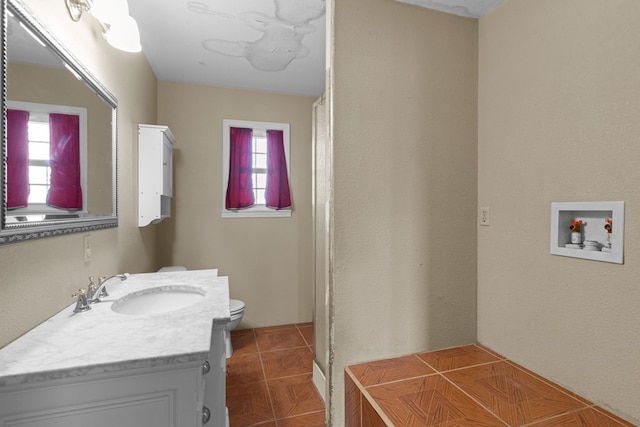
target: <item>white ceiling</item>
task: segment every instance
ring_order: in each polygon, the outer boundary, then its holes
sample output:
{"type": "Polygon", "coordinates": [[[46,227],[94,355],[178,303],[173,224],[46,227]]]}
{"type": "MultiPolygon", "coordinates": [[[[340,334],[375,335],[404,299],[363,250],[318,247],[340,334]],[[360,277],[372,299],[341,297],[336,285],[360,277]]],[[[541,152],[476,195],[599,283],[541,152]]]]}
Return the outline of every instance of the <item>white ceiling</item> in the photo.
{"type": "Polygon", "coordinates": [[[399,2],[411,4],[452,14],[474,18],[479,18],[488,13],[505,0],[395,0],[399,2]]]}
{"type": "MultiPolygon", "coordinates": [[[[158,79],[304,95],[319,96],[324,92],[326,0],[129,0],[130,13],[139,24],[143,50],[158,79]]],[[[485,14],[504,0],[396,0],[454,14],[476,18],[485,14]]]]}

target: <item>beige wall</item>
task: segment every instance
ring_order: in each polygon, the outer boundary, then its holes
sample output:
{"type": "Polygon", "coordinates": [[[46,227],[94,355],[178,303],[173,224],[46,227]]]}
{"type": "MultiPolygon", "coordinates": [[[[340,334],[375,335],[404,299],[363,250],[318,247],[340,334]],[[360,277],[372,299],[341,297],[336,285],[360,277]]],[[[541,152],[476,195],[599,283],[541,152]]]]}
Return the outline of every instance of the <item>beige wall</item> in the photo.
{"type": "Polygon", "coordinates": [[[345,365],[422,351],[472,343],[476,338],[476,234],[477,160],[476,155],[477,109],[477,21],[384,0],[334,1],[334,39],[331,63],[333,78],[331,83],[333,164],[332,307],[333,323],[331,389],[332,421],[336,427],[344,423],[343,373],[345,365]]]}
{"type": "Polygon", "coordinates": [[[595,0],[510,0],[480,21],[479,80],[479,205],[491,207],[491,226],[478,228],[478,340],[523,365],[640,424],[640,329],[640,287],[637,280],[640,275],[639,191],[640,127],[640,2],[633,0],[606,2],[595,0]],[[625,200],[625,264],[619,265],[549,255],[550,202],[557,201],[595,201],[625,200]]]}
{"type": "Polygon", "coordinates": [[[136,183],[134,179],[137,150],[134,145],[137,136],[136,123],[141,122],[154,122],[156,113],[156,80],[151,69],[142,54],[128,54],[109,48],[101,35],[99,25],[88,15],[77,23],[71,22],[63,1],[27,0],[26,2],[37,16],[48,25],[64,44],[71,48],[76,54],[119,100],[118,156],[119,168],[119,228],[90,232],[94,259],[88,264],[83,263],[83,233],[0,246],[0,348],[73,302],[70,294],[88,283],[87,276],[109,275],[119,272],[141,272],[155,268],[155,230],[139,230],[136,225],[136,183]],[[126,69],[126,76],[121,75],[126,69]]]}
{"type": "Polygon", "coordinates": [[[175,149],[173,216],[159,225],[158,248],[161,265],[183,265],[190,269],[203,268],[219,268],[219,274],[230,276],[230,297],[243,300],[247,305],[242,327],[266,326],[311,321],[313,279],[312,275],[311,170],[312,108],[314,98],[162,81],[158,85],[158,120],[172,129],[177,141],[175,149]],[[294,211],[291,218],[240,218],[222,219],[222,119],[232,119],[290,123],[291,186],[294,211]]]}

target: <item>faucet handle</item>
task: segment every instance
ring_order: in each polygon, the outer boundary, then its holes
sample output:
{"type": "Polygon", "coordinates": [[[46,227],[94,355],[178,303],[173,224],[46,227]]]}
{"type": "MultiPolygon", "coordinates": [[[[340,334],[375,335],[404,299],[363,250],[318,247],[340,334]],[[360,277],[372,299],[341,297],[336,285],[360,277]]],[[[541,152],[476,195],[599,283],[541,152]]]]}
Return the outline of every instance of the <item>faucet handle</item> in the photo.
{"type": "Polygon", "coordinates": [[[109,296],[105,284],[105,282],[109,279],[102,275],[99,279],[99,284],[98,289],[100,289],[100,294],[96,296],[99,298],[105,297],[109,296]]]}
{"type": "Polygon", "coordinates": [[[73,311],[76,313],[86,311],[91,309],[88,303],[87,296],[87,292],[84,288],[80,288],[77,292],[71,295],[72,298],[76,298],[77,302],[76,301],[76,306],[73,311]]]}
{"type": "Polygon", "coordinates": [[[96,281],[94,276],[89,276],[89,283],[87,291],[88,295],[90,295],[98,289],[98,284],[96,284],[96,281]]]}
{"type": "Polygon", "coordinates": [[[83,296],[86,296],[87,292],[84,288],[79,288],[77,292],[72,294],[71,297],[74,298],[79,298],[83,296]]]}
{"type": "Polygon", "coordinates": [[[87,299],[90,301],[94,299],[96,292],[99,288],[99,284],[96,284],[96,280],[94,276],[89,276],[89,284],[86,291],[87,299]]]}

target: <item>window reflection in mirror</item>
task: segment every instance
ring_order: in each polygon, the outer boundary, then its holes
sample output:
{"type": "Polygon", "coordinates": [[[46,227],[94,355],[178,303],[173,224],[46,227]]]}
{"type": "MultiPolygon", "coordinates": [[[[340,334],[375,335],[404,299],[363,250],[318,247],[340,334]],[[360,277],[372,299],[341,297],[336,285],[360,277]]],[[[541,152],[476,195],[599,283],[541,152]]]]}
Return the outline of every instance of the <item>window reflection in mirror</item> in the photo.
{"type": "Polygon", "coordinates": [[[23,102],[7,101],[6,190],[7,223],[58,217],[86,216],[88,195],[87,186],[87,108],[79,107],[23,102]]]}
{"type": "Polygon", "coordinates": [[[31,16],[20,0],[8,0],[8,10],[5,30],[7,37],[5,64],[6,88],[4,103],[7,113],[4,118],[5,122],[4,171],[5,186],[2,228],[0,232],[0,243],[79,231],[86,227],[102,228],[117,225],[115,173],[115,125],[117,101],[64,46],[51,35],[36,17],[31,16]],[[17,167],[12,165],[11,150],[8,143],[13,125],[8,114],[13,110],[28,115],[25,124],[24,161],[17,167]],[[18,228],[29,227],[30,231],[20,238],[18,228]],[[46,228],[46,233],[38,233],[39,222],[46,228]],[[20,201],[10,200],[15,193],[20,195],[20,201]],[[75,148],[69,148],[68,140],[74,140],[75,148]],[[12,192],[13,187],[19,188],[18,193],[12,192]]]}

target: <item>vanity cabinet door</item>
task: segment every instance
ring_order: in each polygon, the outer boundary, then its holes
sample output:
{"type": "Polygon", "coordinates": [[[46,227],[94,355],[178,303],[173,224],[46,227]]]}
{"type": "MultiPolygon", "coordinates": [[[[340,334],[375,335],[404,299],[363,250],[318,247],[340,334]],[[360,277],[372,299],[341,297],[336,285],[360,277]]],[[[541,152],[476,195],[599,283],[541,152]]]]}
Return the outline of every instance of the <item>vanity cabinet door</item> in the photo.
{"type": "Polygon", "coordinates": [[[143,373],[124,375],[122,371],[116,376],[88,376],[75,378],[76,382],[55,380],[38,383],[36,388],[32,385],[11,391],[0,388],[0,426],[47,427],[200,427],[202,423],[202,407],[198,405],[202,400],[202,362],[194,363],[190,367],[161,372],[143,373]]]}

